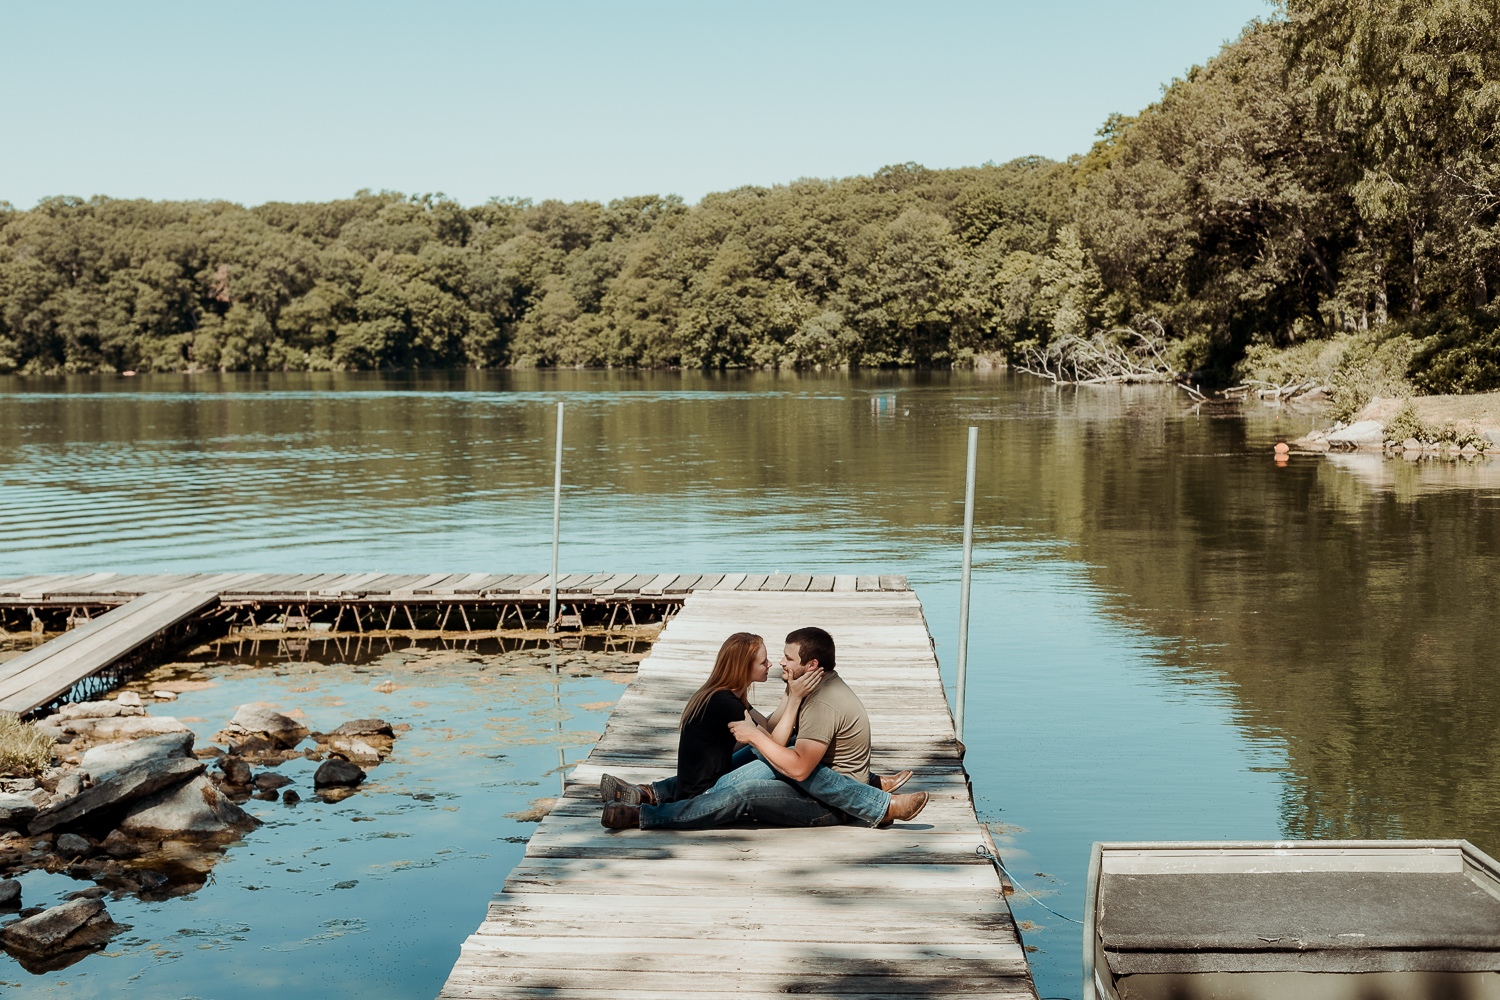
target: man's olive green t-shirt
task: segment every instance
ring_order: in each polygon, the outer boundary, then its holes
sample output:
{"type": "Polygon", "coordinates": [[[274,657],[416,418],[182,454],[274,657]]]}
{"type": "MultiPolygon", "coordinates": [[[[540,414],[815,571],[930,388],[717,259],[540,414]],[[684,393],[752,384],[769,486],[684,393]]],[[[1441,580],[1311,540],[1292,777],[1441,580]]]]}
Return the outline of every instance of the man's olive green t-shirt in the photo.
{"type": "Polygon", "coordinates": [[[867,714],[860,700],[835,672],[826,676],[820,685],[801,706],[797,723],[797,738],[828,743],[821,763],[860,782],[867,782],[869,777],[871,730],[867,714]]]}

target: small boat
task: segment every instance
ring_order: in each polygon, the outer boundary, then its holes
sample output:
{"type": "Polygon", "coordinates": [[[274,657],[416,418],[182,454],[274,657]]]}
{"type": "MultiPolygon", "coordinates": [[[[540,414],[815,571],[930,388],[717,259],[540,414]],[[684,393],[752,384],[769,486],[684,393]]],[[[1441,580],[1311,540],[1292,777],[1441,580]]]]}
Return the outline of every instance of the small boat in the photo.
{"type": "Polygon", "coordinates": [[[1500,1000],[1500,865],[1467,841],[1393,841],[1201,842],[1094,843],[1088,875],[1083,954],[1083,1000],[1500,1000]]]}

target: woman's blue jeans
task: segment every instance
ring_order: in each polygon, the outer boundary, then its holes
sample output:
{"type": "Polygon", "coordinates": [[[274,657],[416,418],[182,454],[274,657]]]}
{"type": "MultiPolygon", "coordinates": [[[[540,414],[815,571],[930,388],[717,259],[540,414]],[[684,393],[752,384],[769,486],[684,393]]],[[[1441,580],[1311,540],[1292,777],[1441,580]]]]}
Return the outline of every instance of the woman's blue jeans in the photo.
{"type": "Polygon", "coordinates": [[[741,747],[730,760],[735,767],[704,793],[681,801],[673,801],[675,776],[652,784],[659,805],[642,804],[639,824],[644,828],[705,829],[745,820],[785,826],[819,826],[850,822],[875,827],[888,811],[891,796],[874,785],[862,783],[821,764],[800,783],[780,774],[763,761],[752,747],[741,747]]]}

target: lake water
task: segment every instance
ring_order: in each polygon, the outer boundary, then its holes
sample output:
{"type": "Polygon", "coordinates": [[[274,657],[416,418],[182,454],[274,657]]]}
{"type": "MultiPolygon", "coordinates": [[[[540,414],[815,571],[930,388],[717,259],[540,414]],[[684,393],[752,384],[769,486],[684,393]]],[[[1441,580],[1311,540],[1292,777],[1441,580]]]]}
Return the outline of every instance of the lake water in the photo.
{"type": "MultiPolygon", "coordinates": [[[[1500,591],[1500,477],[1494,465],[1297,455],[1278,467],[1271,448],[1317,424],[1313,416],[1262,406],[1200,411],[1165,387],[1061,389],[1009,373],[770,374],[523,372],[396,375],[237,375],[0,379],[0,572],[129,571],[544,571],[549,560],[554,406],[567,403],[563,570],[906,573],[923,601],[950,684],[956,636],[966,426],[981,428],[966,742],[980,816],[1002,830],[1002,852],[1016,878],[1062,913],[1079,918],[1089,844],[1094,840],[1313,837],[1463,837],[1500,852],[1495,594],[1500,591]]],[[[1079,929],[1016,895],[1042,996],[1078,996],[1079,929]]],[[[430,996],[464,936],[457,932],[426,957],[432,979],[392,986],[386,996],[430,996]]],[[[473,888],[475,925],[500,875],[473,888]]]]}

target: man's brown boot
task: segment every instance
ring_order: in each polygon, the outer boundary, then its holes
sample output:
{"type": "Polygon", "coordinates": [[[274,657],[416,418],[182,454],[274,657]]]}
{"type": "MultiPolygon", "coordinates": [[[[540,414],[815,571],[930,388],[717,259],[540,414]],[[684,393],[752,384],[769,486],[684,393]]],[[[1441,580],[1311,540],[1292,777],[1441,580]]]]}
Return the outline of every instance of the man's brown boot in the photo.
{"type": "Polygon", "coordinates": [[[913,775],[913,770],[904,770],[893,775],[878,775],[879,786],[883,792],[893,793],[905,784],[913,775]]]}
{"type": "Polygon", "coordinates": [[[609,774],[605,774],[600,778],[599,793],[602,801],[607,802],[618,800],[630,805],[638,805],[642,803],[657,804],[654,789],[649,785],[639,785],[630,783],[609,774]]]}
{"type": "Polygon", "coordinates": [[[639,806],[629,805],[616,801],[608,804],[604,807],[601,817],[601,822],[604,827],[612,829],[630,829],[639,827],[639,806]]]}
{"type": "Polygon", "coordinates": [[[889,825],[896,820],[909,821],[915,818],[927,804],[928,798],[928,792],[894,794],[884,817],[878,825],[883,827],[889,825]]]}

